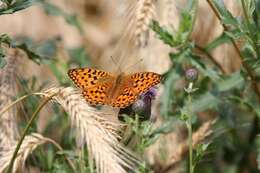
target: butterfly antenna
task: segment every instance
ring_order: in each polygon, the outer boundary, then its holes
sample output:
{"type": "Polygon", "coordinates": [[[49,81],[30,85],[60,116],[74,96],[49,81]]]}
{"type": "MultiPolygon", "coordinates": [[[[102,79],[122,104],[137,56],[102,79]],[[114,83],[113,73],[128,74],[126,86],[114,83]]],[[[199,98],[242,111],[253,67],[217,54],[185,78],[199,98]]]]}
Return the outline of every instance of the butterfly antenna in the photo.
{"type": "Polygon", "coordinates": [[[121,66],[117,64],[115,60],[111,55],[110,57],[117,68],[118,69],[117,72],[118,70],[121,74],[122,70],[120,67],[121,66]]]}
{"type": "Polygon", "coordinates": [[[139,61],[138,61],[133,64],[129,65],[126,69],[126,71],[130,69],[136,65],[143,61],[143,59],[139,59],[139,61]]]}

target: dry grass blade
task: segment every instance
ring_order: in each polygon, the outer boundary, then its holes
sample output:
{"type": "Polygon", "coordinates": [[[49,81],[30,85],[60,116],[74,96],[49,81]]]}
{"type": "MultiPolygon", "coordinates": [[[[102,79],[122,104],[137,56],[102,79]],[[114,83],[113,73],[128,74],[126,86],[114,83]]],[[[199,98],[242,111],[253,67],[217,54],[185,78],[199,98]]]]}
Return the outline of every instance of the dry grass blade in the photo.
{"type": "Polygon", "coordinates": [[[154,0],[139,0],[137,3],[136,11],[135,16],[135,37],[137,46],[138,46],[142,47],[146,45],[149,37],[149,26],[151,22],[155,15],[155,9],[154,0]]]}
{"type": "MultiPolygon", "coordinates": [[[[6,66],[2,69],[0,69],[0,110],[12,102],[13,97],[15,97],[17,92],[16,82],[15,78],[17,62],[17,53],[14,51],[11,55],[11,53],[5,58],[7,62],[6,66]]],[[[0,150],[13,145],[13,141],[14,143],[18,134],[17,126],[16,113],[17,109],[15,106],[10,109],[1,115],[0,120],[0,150]]]]}
{"type": "Polygon", "coordinates": [[[110,122],[106,119],[107,115],[103,111],[98,111],[94,108],[89,106],[85,100],[81,95],[77,89],[69,87],[67,88],[51,88],[44,92],[46,95],[50,95],[54,93],[58,93],[54,98],[57,102],[61,104],[65,110],[69,113],[72,125],[76,128],[77,138],[78,136],[80,147],[87,143],[88,151],[90,155],[89,159],[94,160],[97,168],[97,172],[104,173],[127,173],[126,168],[132,170],[133,170],[137,163],[137,161],[134,156],[121,146],[117,139],[119,135],[115,135],[120,124],[110,122]]]}
{"type": "MultiPolygon", "coordinates": [[[[24,164],[29,154],[40,145],[45,144],[43,143],[49,142],[49,139],[42,136],[42,135],[35,133],[26,136],[20,148],[14,163],[13,170],[12,172],[14,173],[18,170],[24,167],[24,164]]],[[[16,146],[15,143],[14,144],[12,147],[6,148],[5,149],[5,150],[0,151],[0,172],[4,172],[4,171],[9,165],[10,161],[12,157],[16,146]]]]}

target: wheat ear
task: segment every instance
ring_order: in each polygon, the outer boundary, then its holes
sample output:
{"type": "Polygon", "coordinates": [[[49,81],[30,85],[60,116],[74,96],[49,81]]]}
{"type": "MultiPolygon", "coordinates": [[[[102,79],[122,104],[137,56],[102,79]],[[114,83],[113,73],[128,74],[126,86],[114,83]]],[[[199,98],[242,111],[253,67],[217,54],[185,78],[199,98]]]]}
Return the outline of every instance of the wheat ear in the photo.
{"type": "MultiPolygon", "coordinates": [[[[26,136],[19,150],[13,166],[12,172],[14,173],[18,171],[16,170],[23,168],[24,166],[24,164],[29,154],[40,145],[50,141],[49,139],[44,137],[40,134],[36,133],[32,133],[34,134],[28,135],[26,136]]],[[[16,147],[15,142],[13,146],[9,146],[9,148],[6,147],[5,149],[0,151],[0,172],[4,172],[4,171],[9,165],[14,152],[16,147]]]]}
{"type": "Polygon", "coordinates": [[[89,154],[90,152],[89,158],[91,161],[95,161],[97,172],[104,173],[127,173],[126,169],[133,170],[138,162],[133,155],[128,152],[117,140],[118,136],[116,133],[118,128],[121,124],[113,123],[106,119],[107,114],[94,108],[89,106],[77,89],[71,87],[65,88],[53,88],[49,89],[44,92],[48,95],[55,93],[58,94],[53,97],[68,113],[70,115],[71,123],[76,129],[76,133],[79,140],[79,144],[82,148],[85,143],[87,146],[89,154]]]}
{"type": "Polygon", "coordinates": [[[151,22],[155,15],[155,7],[154,0],[138,0],[136,8],[135,19],[135,39],[137,46],[143,47],[147,45],[148,40],[149,36],[149,26],[151,22]]]}

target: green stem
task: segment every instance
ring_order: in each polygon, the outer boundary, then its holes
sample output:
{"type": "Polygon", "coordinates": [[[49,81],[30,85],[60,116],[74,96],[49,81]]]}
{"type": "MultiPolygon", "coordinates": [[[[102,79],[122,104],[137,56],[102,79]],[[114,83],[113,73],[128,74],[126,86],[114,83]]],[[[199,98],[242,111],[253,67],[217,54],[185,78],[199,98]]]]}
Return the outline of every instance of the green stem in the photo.
{"type": "Polygon", "coordinates": [[[6,106],[1,110],[0,111],[0,117],[8,110],[13,106],[19,102],[23,100],[33,94],[27,94],[29,95],[25,95],[21,97],[15,101],[10,104],[6,106]]]}
{"type": "Polygon", "coordinates": [[[18,144],[16,146],[15,150],[13,154],[8,168],[7,173],[11,173],[12,171],[14,162],[19,150],[24,139],[32,124],[37,116],[37,115],[40,111],[45,105],[48,101],[52,99],[52,98],[56,93],[46,98],[37,108],[31,117],[24,130],[19,141],[18,140],[18,144]]]}
{"type": "MultiPolygon", "coordinates": [[[[64,151],[62,147],[55,141],[49,138],[46,138],[46,140],[54,145],[59,151],[63,152],[64,151]]],[[[65,155],[63,155],[64,158],[67,162],[73,171],[75,173],[77,172],[76,168],[72,161],[65,155]]]]}
{"type": "Polygon", "coordinates": [[[215,63],[213,64],[215,65],[219,68],[222,73],[225,73],[225,70],[219,62],[215,60],[215,59],[206,49],[202,47],[197,44],[194,45],[196,49],[206,55],[211,61],[211,62],[215,63]]]}
{"type": "Polygon", "coordinates": [[[191,104],[191,96],[189,92],[188,94],[188,112],[189,112],[187,125],[188,131],[188,135],[189,151],[189,173],[193,173],[193,149],[192,142],[193,144],[192,139],[192,114],[190,106],[191,104]]]}

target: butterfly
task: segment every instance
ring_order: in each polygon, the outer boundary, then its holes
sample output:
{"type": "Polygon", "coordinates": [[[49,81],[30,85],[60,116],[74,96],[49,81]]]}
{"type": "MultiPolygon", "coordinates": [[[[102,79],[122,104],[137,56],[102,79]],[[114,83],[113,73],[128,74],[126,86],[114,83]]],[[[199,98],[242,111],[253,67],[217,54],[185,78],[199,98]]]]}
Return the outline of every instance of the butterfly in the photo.
{"type": "Polygon", "coordinates": [[[157,84],[161,81],[162,77],[161,75],[153,72],[142,72],[126,75],[122,73],[117,76],[111,74],[100,70],[89,68],[77,68],[75,69],[70,69],[68,72],[68,76],[70,77],[77,87],[81,88],[83,96],[87,101],[91,105],[109,105],[113,107],[123,108],[126,107],[137,100],[138,96],[142,93],[146,92],[148,89],[157,84]]]}

